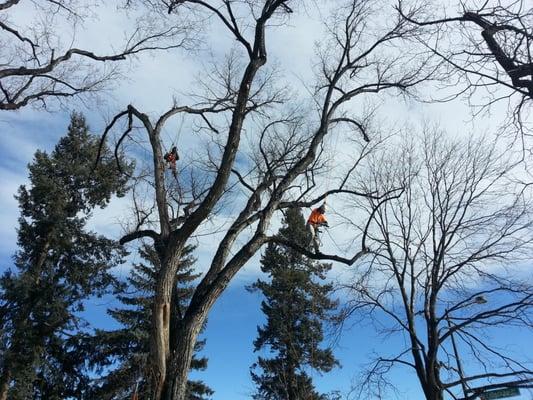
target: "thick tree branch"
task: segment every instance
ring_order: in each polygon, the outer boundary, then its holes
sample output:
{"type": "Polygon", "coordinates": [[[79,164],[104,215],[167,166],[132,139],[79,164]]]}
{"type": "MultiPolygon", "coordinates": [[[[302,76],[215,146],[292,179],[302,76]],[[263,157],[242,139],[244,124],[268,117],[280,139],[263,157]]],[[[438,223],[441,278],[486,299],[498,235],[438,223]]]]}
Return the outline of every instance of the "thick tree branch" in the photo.
{"type": "Polygon", "coordinates": [[[343,117],[341,118],[333,118],[330,123],[336,123],[345,122],[354,125],[358,128],[362,135],[365,142],[370,142],[370,138],[369,138],[365,128],[361,123],[355,120],[350,118],[343,117]]]}
{"type": "Polygon", "coordinates": [[[276,236],[266,238],[268,242],[270,242],[289,247],[295,250],[309,258],[317,260],[323,260],[336,261],[348,265],[352,265],[363,256],[369,253],[371,251],[367,248],[363,249],[355,254],[353,257],[349,258],[342,257],[337,255],[330,255],[319,252],[313,252],[308,249],[301,246],[289,240],[284,239],[276,236]]]}
{"type": "Polygon", "coordinates": [[[138,231],[132,232],[127,234],[122,237],[119,241],[120,244],[123,245],[129,242],[142,238],[147,237],[151,238],[155,242],[156,242],[160,239],[160,235],[154,231],[152,230],[140,230],[138,231]]]}
{"type": "Polygon", "coordinates": [[[2,11],[11,7],[19,3],[21,1],[19,0],[7,0],[6,2],[2,3],[0,3],[0,11],[2,11]]]}

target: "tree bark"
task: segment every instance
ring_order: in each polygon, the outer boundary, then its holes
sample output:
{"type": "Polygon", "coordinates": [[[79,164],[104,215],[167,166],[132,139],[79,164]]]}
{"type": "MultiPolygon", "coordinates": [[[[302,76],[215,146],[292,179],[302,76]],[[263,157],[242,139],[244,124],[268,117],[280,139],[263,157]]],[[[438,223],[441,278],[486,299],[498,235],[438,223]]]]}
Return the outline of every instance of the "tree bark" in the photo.
{"type": "Polygon", "coordinates": [[[2,373],[0,377],[0,400],[7,400],[7,397],[9,389],[9,384],[11,379],[11,375],[10,370],[8,365],[5,365],[3,369],[2,373]]]}
{"type": "Polygon", "coordinates": [[[190,323],[183,324],[177,333],[176,338],[176,345],[172,353],[171,360],[166,379],[166,383],[162,398],[165,400],[186,400],[188,376],[196,342],[207,315],[195,317],[190,323]]]}
{"type": "Polygon", "coordinates": [[[429,391],[430,392],[426,394],[427,400],[444,400],[443,393],[440,389],[436,387],[432,387],[429,391]]]}
{"type": "Polygon", "coordinates": [[[166,378],[168,374],[167,367],[170,355],[170,338],[171,318],[172,296],[176,273],[181,255],[181,249],[169,257],[164,260],[157,283],[152,316],[151,350],[150,365],[150,378],[152,382],[152,388],[155,400],[161,399],[165,390],[166,378]]]}

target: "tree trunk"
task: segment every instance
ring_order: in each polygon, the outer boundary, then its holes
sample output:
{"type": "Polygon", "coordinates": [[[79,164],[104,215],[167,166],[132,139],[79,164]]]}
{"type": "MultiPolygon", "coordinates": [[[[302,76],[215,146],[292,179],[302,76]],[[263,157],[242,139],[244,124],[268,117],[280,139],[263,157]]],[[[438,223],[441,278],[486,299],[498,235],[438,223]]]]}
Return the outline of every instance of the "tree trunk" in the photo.
{"type": "Polygon", "coordinates": [[[288,400],[299,400],[298,395],[298,391],[297,387],[296,380],[293,373],[289,373],[290,375],[288,381],[288,400]]]}
{"type": "Polygon", "coordinates": [[[221,281],[217,284],[212,286],[209,291],[198,296],[196,300],[193,298],[184,317],[175,332],[171,333],[173,346],[172,351],[167,359],[166,375],[164,380],[160,389],[160,397],[155,397],[154,400],[186,400],[188,375],[195,348],[196,342],[202,328],[205,323],[210,310],[225,288],[230,279],[221,281]]]}
{"type": "Polygon", "coordinates": [[[207,316],[207,313],[197,316],[187,323],[181,325],[180,329],[176,333],[176,346],[172,350],[171,358],[165,382],[163,400],[186,400],[188,376],[196,342],[199,334],[207,316]]]}
{"type": "Polygon", "coordinates": [[[163,263],[159,274],[157,278],[155,296],[152,317],[152,327],[150,349],[151,352],[149,369],[153,398],[155,400],[160,400],[164,391],[166,378],[168,373],[167,366],[170,354],[170,328],[173,286],[175,282],[175,275],[177,271],[181,254],[181,250],[175,253],[163,263]]]}
{"type": "Polygon", "coordinates": [[[171,303],[163,295],[156,300],[152,317],[151,354],[151,360],[150,371],[154,396],[154,400],[160,400],[165,381],[167,366],[167,361],[169,353],[169,331],[170,309],[171,303]]]}
{"type": "Polygon", "coordinates": [[[442,390],[440,390],[436,387],[433,387],[428,390],[429,393],[426,396],[427,400],[444,400],[442,390]]]}
{"type": "Polygon", "coordinates": [[[8,366],[6,365],[5,365],[1,375],[0,378],[0,400],[7,400],[7,397],[9,389],[9,385],[11,378],[10,370],[8,366]]]}

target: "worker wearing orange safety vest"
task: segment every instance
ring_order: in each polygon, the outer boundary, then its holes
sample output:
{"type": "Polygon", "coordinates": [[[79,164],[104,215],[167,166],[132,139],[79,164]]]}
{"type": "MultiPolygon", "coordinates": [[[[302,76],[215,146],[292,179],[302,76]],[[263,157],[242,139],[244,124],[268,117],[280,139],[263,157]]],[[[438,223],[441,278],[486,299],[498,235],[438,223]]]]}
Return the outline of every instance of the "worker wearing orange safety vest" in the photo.
{"type": "Polygon", "coordinates": [[[171,150],[164,155],[164,159],[169,165],[169,169],[171,169],[175,175],[176,171],[176,161],[179,160],[179,156],[177,151],[176,146],[173,146],[171,150]]]}
{"type": "Polygon", "coordinates": [[[320,206],[320,207],[313,209],[307,221],[307,228],[310,233],[311,237],[310,245],[311,243],[316,253],[319,251],[320,243],[318,236],[318,228],[321,226],[329,226],[325,215],[326,207],[325,203],[320,206]]]}

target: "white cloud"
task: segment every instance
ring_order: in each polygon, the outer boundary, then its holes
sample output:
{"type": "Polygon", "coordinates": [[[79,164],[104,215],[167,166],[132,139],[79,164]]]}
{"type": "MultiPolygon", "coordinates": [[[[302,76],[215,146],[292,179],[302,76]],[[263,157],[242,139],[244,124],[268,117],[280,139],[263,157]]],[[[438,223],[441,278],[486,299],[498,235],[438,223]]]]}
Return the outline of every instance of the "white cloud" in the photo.
{"type": "MultiPolygon", "coordinates": [[[[209,19],[211,25],[206,24],[207,38],[215,45],[207,51],[201,50],[195,53],[186,53],[180,50],[174,51],[142,54],[131,64],[125,64],[126,80],[117,83],[110,93],[114,98],[103,111],[108,117],[131,102],[153,116],[171,106],[173,95],[178,95],[179,101],[188,102],[187,98],[179,94],[193,90],[196,76],[201,74],[210,58],[220,60],[226,51],[236,44],[216,19],[209,19]]],[[[68,118],[67,113],[49,114],[27,108],[18,112],[0,113],[0,129],[5,133],[2,145],[2,212],[2,234],[6,239],[4,246],[11,248],[14,244],[16,221],[18,213],[16,201],[12,198],[19,184],[26,179],[25,165],[30,161],[34,151],[38,148],[50,149],[57,138],[64,132],[68,118]]],[[[306,11],[293,14],[287,27],[270,26],[267,44],[270,60],[278,65],[286,80],[307,95],[302,88],[313,84],[314,42],[322,38],[325,32],[319,17],[323,11],[310,6],[306,11]]],[[[498,105],[492,114],[465,126],[465,121],[469,120],[471,109],[459,100],[444,104],[422,104],[414,102],[406,103],[397,98],[385,98],[379,116],[389,126],[399,126],[407,122],[412,123],[423,119],[440,120],[447,128],[460,134],[490,129],[495,126],[494,121],[501,120],[504,110],[498,105]]],[[[127,15],[117,10],[113,4],[106,4],[96,10],[100,16],[84,23],[75,38],[75,45],[99,52],[108,52],[113,50],[108,43],[124,38],[124,33],[132,30],[135,11],[127,15]]],[[[129,199],[113,199],[108,209],[95,211],[89,226],[96,231],[118,238],[122,232],[120,221],[127,214],[129,199]]],[[[333,214],[330,218],[333,227],[330,232],[336,244],[328,235],[324,235],[324,251],[332,254],[339,253],[338,244],[348,258],[359,249],[345,247],[356,233],[337,226],[337,222],[333,214]]],[[[222,232],[208,236],[198,237],[199,269],[205,268],[213,255],[222,232]]],[[[259,273],[258,254],[237,275],[237,279],[246,279],[259,273]]],[[[198,137],[183,133],[180,138],[180,146],[192,151],[198,144],[198,137]]],[[[102,131],[101,117],[91,110],[89,121],[94,131],[102,131]]],[[[21,23],[31,20],[31,9],[17,7],[21,13],[13,17],[21,23]]],[[[205,230],[228,225],[230,217],[216,217],[212,225],[206,224],[205,230]]],[[[341,140],[335,150],[344,159],[351,154],[351,148],[341,140]]],[[[178,123],[173,121],[166,137],[172,138],[178,123]]],[[[345,274],[345,267],[335,264],[334,273],[345,274]]],[[[275,219],[272,224],[273,232],[279,227],[280,219],[275,219]]],[[[360,112],[357,104],[351,108],[354,113],[360,112]]],[[[434,92],[434,87],[427,87],[426,92],[434,92]]],[[[72,107],[80,107],[79,103],[72,101],[72,107]]],[[[66,24],[62,29],[68,34],[69,29],[66,24]]],[[[335,199],[330,199],[336,208],[335,199]]]]}

